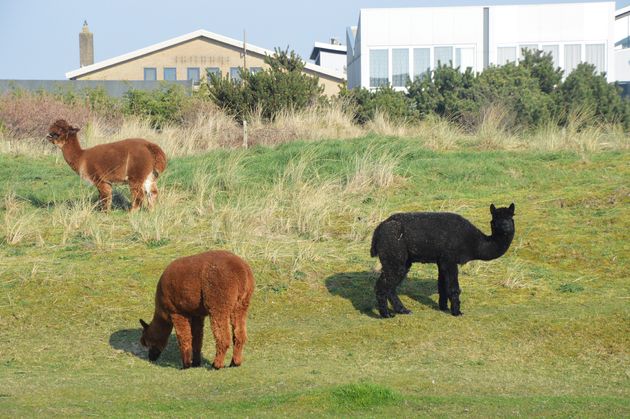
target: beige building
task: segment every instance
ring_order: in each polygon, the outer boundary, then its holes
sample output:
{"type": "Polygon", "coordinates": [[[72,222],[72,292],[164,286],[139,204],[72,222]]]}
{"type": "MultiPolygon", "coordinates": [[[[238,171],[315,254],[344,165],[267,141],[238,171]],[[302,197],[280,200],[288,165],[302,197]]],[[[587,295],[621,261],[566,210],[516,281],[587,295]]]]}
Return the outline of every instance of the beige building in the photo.
{"type": "MultiPolygon", "coordinates": [[[[234,78],[238,78],[238,69],[245,65],[252,71],[257,71],[268,66],[264,62],[265,55],[272,55],[273,51],[248,44],[244,47],[243,42],[203,30],[200,30],[103,61],[83,66],[66,74],[67,78],[73,80],[189,80],[196,82],[212,73],[234,78]]],[[[340,84],[345,81],[345,74],[311,63],[306,63],[304,73],[319,77],[320,84],[324,86],[326,95],[338,94],[340,84]]],[[[84,25],[84,33],[88,29],[84,25]]]]}

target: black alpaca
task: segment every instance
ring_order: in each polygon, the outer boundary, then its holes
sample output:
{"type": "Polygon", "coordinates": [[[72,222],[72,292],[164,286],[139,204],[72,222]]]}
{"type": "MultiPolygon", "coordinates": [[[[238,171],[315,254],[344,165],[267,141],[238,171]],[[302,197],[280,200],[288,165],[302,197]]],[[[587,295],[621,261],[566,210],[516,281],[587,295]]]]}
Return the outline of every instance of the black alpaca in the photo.
{"type": "Polygon", "coordinates": [[[487,236],[466,219],[454,213],[443,213],[423,212],[394,214],[378,225],[374,232],[371,247],[371,257],[378,256],[382,265],[382,272],[375,285],[375,290],[379,313],[383,318],[394,317],[394,313],[407,314],[412,312],[404,307],[395,290],[406,276],[412,264],[416,262],[437,264],[439,273],[438,278],[439,308],[444,311],[448,310],[447,299],[451,301],[451,313],[455,316],[461,315],[459,296],[461,292],[458,281],[458,264],[464,264],[472,260],[491,260],[502,256],[508,249],[513,239],[515,231],[513,218],[515,206],[511,204],[508,208],[496,208],[493,203],[489,208],[492,215],[491,227],[492,235],[487,236]],[[393,313],[388,308],[388,299],[392,303],[393,313]]]}

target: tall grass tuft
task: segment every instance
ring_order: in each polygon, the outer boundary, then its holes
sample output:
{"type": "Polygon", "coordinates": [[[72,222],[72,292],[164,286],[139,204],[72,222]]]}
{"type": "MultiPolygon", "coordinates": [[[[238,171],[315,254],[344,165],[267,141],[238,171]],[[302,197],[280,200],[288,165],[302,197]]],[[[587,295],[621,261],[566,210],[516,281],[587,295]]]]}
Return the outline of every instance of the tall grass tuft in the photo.
{"type": "Polygon", "coordinates": [[[93,202],[87,193],[75,200],[67,204],[61,203],[57,203],[54,208],[52,215],[52,222],[54,226],[58,226],[62,228],[61,244],[66,244],[69,238],[86,227],[91,218],[95,217],[95,211],[99,204],[93,202]]]}
{"type": "MultiPolygon", "coordinates": [[[[3,217],[4,237],[7,244],[12,245],[17,245],[27,238],[37,236],[34,220],[36,214],[32,212],[29,213],[23,204],[12,191],[4,197],[2,205],[4,212],[3,217]]],[[[41,242],[41,234],[39,238],[41,242]]]]}

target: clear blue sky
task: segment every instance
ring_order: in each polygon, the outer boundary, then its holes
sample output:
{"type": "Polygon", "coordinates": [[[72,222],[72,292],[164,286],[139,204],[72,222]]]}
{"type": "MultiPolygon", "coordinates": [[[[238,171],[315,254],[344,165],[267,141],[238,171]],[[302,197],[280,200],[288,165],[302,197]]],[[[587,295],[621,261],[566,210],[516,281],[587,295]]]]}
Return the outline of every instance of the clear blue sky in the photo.
{"type": "MultiPolygon", "coordinates": [[[[294,48],[303,58],[308,58],[314,41],[326,41],[333,35],[345,42],[345,27],[357,24],[359,8],[376,7],[408,7],[413,6],[545,3],[571,2],[573,1],[513,0],[324,0],[306,2],[269,0],[221,0],[217,1],[185,0],[173,1],[151,0],[0,0],[0,79],[65,79],[64,73],[79,67],[78,35],[85,19],[94,35],[95,61],[100,61],[199,29],[203,29],[237,39],[242,39],[243,28],[247,31],[248,42],[261,47],[272,49],[277,46],[294,48]]],[[[618,8],[630,5],[630,0],[616,1],[618,8]]]]}

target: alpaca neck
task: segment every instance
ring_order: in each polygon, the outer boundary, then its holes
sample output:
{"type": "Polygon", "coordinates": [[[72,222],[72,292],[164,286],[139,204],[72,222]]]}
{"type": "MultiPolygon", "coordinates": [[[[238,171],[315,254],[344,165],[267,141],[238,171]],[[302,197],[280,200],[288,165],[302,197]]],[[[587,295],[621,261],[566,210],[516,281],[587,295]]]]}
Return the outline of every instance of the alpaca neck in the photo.
{"type": "Polygon", "coordinates": [[[504,254],[508,250],[514,235],[513,233],[509,234],[505,234],[493,233],[493,236],[484,236],[477,249],[476,259],[483,260],[490,260],[498,258],[504,254]]]}
{"type": "Polygon", "coordinates": [[[80,159],[83,153],[83,150],[80,145],[76,134],[70,136],[63,146],[62,151],[64,158],[69,165],[74,171],[78,173],[79,169],[80,159]]]}
{"type": "Polygon", "coordinates": [[[154,330],[155,336],[159,335],[160,339],[168,339],[168,337],[171,333],[173,326],[172,322],[170,320],[169,316],[162,314],[164,313],[156,311],[152,319],[150,327],[154,330]]]}

